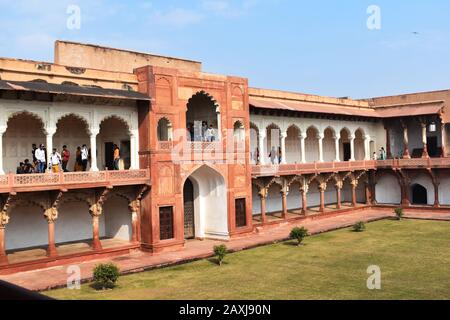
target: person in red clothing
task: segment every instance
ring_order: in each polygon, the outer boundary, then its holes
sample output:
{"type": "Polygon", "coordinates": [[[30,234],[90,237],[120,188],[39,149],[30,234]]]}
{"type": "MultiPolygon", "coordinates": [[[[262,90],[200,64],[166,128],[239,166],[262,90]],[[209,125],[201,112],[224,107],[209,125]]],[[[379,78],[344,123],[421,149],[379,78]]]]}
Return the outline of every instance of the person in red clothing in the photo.
{"type": "Polygon", "coordinates": [[[69,163],[70,155],[70,151],[68,150],[66,145],[63,146],[62,155],[62,166],[63,172],[68,172],[67,167],[68,161],[69,163]]]}

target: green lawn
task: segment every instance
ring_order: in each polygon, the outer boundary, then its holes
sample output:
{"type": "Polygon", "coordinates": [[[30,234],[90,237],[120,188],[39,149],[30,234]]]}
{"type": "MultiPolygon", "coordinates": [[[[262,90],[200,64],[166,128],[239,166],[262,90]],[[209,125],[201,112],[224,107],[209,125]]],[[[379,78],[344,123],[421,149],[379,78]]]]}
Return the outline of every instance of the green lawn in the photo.
{"type": "Polygon", "coordinates": [[[46,292],[51,297],[62,299],[243,299],[450,299],[450,222],[415,221],[411,220],[396,221],[386,220],[367,225],[367,231],[355,234],[348,229],[336,231],[307,238],[303,247],[294,246],[289,242],[267,246],[228,255],[223,266],[219,267],[210,260],[204,260],[182,265],[121,277],[117,288],[111,291],[97,292],[88,285],[83,285],[81,290],[75,291],[64,289],[46,292]],[[379,265],[382,273],[382,289],[373,291],[367,289],[366,283],[368,275],[366,271],[369,265],[379,265]]]}

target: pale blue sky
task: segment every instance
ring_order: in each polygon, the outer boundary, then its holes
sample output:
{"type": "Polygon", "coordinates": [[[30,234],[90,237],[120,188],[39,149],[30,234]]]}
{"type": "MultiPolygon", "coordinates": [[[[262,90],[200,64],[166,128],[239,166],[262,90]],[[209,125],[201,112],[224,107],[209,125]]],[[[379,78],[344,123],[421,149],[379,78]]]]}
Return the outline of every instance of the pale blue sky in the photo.
{"type": "Polygon", "coordinates": [[[360,98],[428,90],[450,89],[450,2],[446,0],[415,1],[399,0],[392,1],[382,0],[327,0],[306,1],[292,0],[232,0],[152,1],[136,0],[130,1],[108,0],[30,0],[0,0],[0,56],[53,61],[53,40],[60,39],[93,43],[203,61],[204,71],[248,77],[251,86],[334,96],[348,96],[360,98]],[[81,9],[81,30],[69,30],[66,26],[67,15],[66,11],[68,4],[77,4],[81,9]],[[378,5],[381,9],[381,30],[369,30],[366,26],[368,5],[378,5]]]}

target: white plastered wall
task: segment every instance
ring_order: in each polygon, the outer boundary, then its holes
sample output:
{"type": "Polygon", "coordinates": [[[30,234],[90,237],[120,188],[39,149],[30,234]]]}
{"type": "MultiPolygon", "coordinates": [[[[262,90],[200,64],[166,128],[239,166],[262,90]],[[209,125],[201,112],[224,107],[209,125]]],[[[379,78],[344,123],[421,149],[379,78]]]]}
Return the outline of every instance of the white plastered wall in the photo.
{"type": "Polygon", "coordinates": [[[43,215],[43,209],[35,205],[31,205],[27,206],[21,206],[15,207],[13,211],[10,215],[10,219],[5,229],[5,234],[6,250],[10,250],[23,249],[31,247],[44,246],[48,244],[48,224],[43,215]]]}
{"type": "Polygon", "coordinates": [[[381,204],[401,204],[401,190],[400,186],[396,177],[391,174],[383,174],[378,180],[375,189],[375,197],[377,202],[381,204]]]}
{"type": "Polygon", "coordinates": [[[132,234],[131,214],[128,206],[128,202],[126,199],[116,196],[111,196],[105,203],[103,207],[103,213],[105,221],[105,236],[109,238],[119,239],[121,240],[130,241],[132,234]]]}
{"type": "Polygon", "coordinates": [[[224,178],[215,170],[207,166],[203,166],[193,172],[189,178],[193,182],[194,188],[194,209],[195,213],[194,217],[196,238],[229,239],[228,220],[227,190],[224,178]]]}

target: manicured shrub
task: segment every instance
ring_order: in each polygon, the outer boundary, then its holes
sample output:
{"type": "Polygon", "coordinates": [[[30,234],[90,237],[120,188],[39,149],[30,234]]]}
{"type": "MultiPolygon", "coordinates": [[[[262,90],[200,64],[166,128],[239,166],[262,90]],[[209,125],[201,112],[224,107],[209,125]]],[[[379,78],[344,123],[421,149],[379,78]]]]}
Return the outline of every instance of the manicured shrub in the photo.
{"type": "Polygon", "coordinates": [[[120,275],[120,270],[116,265],[112,263],[106,264],[100,264],[95,267],[93,271],[95,288],[103,290],[114,288],[117,281],[120,275]]]}
{"type": "Polygon", "coordinates": [[[366,230],[366,227],[364,222],[362,221],[358,222],[353,226],[353,231],[356,232],[362,232],[366,230]]]}
{"type": "Polygon", "coordinates": [[[216,257],[218,262],[219,266],[221,266],[226,255],[228,251],[227,247],[226,246],[222,244],[223,245],[214,246],[214,249],[213,249],[215,257],[216,257]]]}
{"type": "Polygon", "coordinates": [[[398,209],[397,207],[394,211],[396,216],[398,220],[401,220],[404,215],[404,213],[403,208],[398,207],[398,209]]]}
{"type": "Polygon", "coordinates": [[[305,237],[309,236],[308,230],[304,227],[298,228],[300,227],[296,227],[292,229],[290,233],[290,238],[296,240],[297,240],[297,245],[300,246],[305,237]]]}

